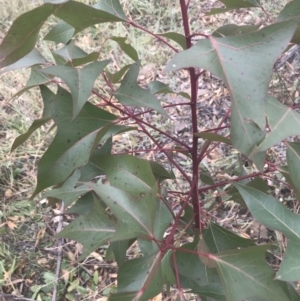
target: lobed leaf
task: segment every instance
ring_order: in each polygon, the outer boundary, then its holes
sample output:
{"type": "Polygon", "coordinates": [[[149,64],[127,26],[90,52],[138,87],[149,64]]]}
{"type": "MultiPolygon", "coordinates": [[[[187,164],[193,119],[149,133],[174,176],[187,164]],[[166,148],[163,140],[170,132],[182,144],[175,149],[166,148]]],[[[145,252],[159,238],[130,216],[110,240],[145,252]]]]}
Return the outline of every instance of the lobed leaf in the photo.
{"type": "Polygon", "coordinates": [[[56,11],[55,9],[54,15],[61,19],[70,25],[75,28],[75,34],[93,25],[108,22],[123,22],[127,20],[126,17],[118,0],[103,0],[92,6],[86,5],[82,3],[73,1],[68,2],[60,6],[56,11]],[[84,18],[81,17],[84,16],[84,18]]]}
{"type": "Polygon", "coordinates": [[[98,183],[99,184],[87,184],[100,198],[107,205],[118,220],[117,232],[111,240],[111,241],[115,241],[135,238],[140,236],[149,238],[153,238],[154,224],[157,202],[157,185],[155,184],[150,190],[145,188],[143,192],[139,192],[139,194],[133,196],[120,189],[111,186],[98,183]]]}
{"type": "Polygon", "coordinates": [[[97,200],[95,200],[93,210],[90,211],[88,215],[82,215],[67,226],[60,232],[55,237],[63,237],[76,240],[82,244],[84,248],[84,252],[80,256],[79,260],[86,258],[89,254],[107,242],[114,235],[116,226],[114,221],[109,217],[105,209],[101,206],[97,200]]]}
{"type": "Polygon", "coordinates": [[[67,23],[61,20],[60,20],[48,33],[44,38],[44,40],[55,41],[53,42],[67,44],[73,36],[75,32],[75,31],[74,27],[67,23]]]}
{"type": "Polygon", "coordinates": [[[59,77],[64,80],[66,84],[70,89],[72,94],[73,104],[73,119],[78,115],[88,99],[92,91],[95,81],[101,72],[107,65],[109,62],[109,60],[102,61],[91,63],[81,69],[64,66],[55,66],[44,68],[41,72],[59,77]]]}
{"type": "Polygon", "coordinates": [[[2,68],[13,64],[30,53],[33,50],[37,40],[38,34],[42,26],[49,16],[57,10],[59,6],[54,5],[46,3],[26,13],[25,13],[17,18],[13,23],[8,32],[4,38],[0,46],[0,68],[2,68]]]}
{"type": "Polygon", "coordinates": [[[265,127],[265,101],[273,66],[278,57],[288,44],[295,30],[297,23],[294,19],[284,22],[278,23],[265,27],[257,32],[234,36],[220,38],[210,37],[209,39],[201,40],[191,48],[178,54],[167,64],[166,71],[173,71],[181,68],[194,67],[200,67],[208,70],[222,79],[226,84],[229,89],[232,101],[231,130],[231,139],[235,148],[248,156],[253,160],[260,170],[263,168],[265,154],[256,152],[256,146],[261,143],[265,135],[264,131],[265,127]],[[267,53],[267,56],[261,56],[261,53],[267,53]]]}
{"type": "Polygon", "coordinates": [[[84,165],[88,162],[90,154],[94,148],[94,144],[100,140],[112,125],[112,121],[116,119],[115,116],[87,102],[75,120],[72,119],[72,101],[70,93],[60,87],[54,99],[52,117],[57,127],[57,133],[54,139],[48,149],[40,160],[38,168],[38,181],[36,189],[33,196],[48,187],[63,182],[75,169],[84,165]]]}

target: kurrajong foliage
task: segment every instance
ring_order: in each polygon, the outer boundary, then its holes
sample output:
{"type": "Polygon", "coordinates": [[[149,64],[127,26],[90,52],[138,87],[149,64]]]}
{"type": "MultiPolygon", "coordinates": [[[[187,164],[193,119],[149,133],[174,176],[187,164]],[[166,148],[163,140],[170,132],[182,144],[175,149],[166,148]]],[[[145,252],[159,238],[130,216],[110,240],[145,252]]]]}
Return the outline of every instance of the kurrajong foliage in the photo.
{"type": "Polygon", "coordinates": [[[170,32],[159,34],[152,33],[136,23],[125,14],[118,0],[103,0],[92,6],[75,1],[49,0],[42,5],[18,17],[11,26],[0,47],[0,66],[3,72],[26,67],[31,67],[31,75],[25,88],[16,95],[39,85],[44,107],[42,118],[34,121],[29,130],[15,140],[12,150],[27,140],[34,131],[51,120],[55,123],[56,132],[55,137],[40,160],[38,166],[37,185],[32,197],[53,186],[42,197],[63,201],[67,210],[80,215],[56,236],[79,241],[85,248],[80,260],[109,241],[108,251],[118,264],[118,285],[116,293],[110,295],[109,300],[150,300],[164,289],[175,285],[178,290],[178,300],[185,300],[184,291],[198,294],[203,300],[252,301],[277,301],[300,300],[300,297],[294,288],[294,283],[300,280],[300,218],[271,195],[265,176],[272,177],[275,171],[281,172],[298,201],[300,194],[300,146],[299,142],[287,143],[287,166],[275,166],[265,159],[267,150],[288,137],[300,134],[300,115],[292,108],[281,103],[268,92],[273,66],[290,43],[298,43],[300,34],[300,8],[298,0],[288,3],[280,13],[277,19],[271,20],[259,0],[221,0],[226,8],[212,9],[209,14],[217,14],[241,8],[262,9],[265,13],[266,22],[261,26],[242,26],[230,24],[217,29],[211,35],[197,34],[200,38],[197,43],[192,42],[193,35],[190,31],[187,0],[179,0],[184,34],[170,32]],[[190,95],[177,90],[190,107],[190,130],[193,134],[191,145],[147,120],[144,115],[168,117],[168,111],[163,104],[165,93],[174,93],[165,83],[154,80],[145,88],[138,85],[137,80],[143,59],[125,37],[110,37],[133,62],[112,73],[110,59],[99,60],[99,56],[106,58],[106,53],[97,52],[87,53],[76,45],[76,35],[87,28],[103,22],[120,22],[149,34],[175,52],[163,70],[171,76],[176,76],[176,70],[187,69],[190,76],[190,95]],[[257,245],[255,241],[244,238],[218,225],[208,212],[213,206],[204,206],[204,195],[216,189],[224,202],[232,200],[247,208],[258,222],[272,229],[282,232],[287,239],[287,248],[279,268],[276,272],[266,262],[266,252],[273,252],[270,244],[257,245]],[[231,107],[217,127],[205,132],[199,132],[197,122],[198,80],[206,69],[224,82],[230,94],[231,107]],[[230,145],[255,164],[256,171],[245,170],[237,177],[219,182],[200,163],[220,142],[230,145]],[[149,136],[156,148],[148,151],[164,153],[170,165],[161,165],[159,161],[151,161],[126,153],[119,154],[112,150],[115,136],[125,132],[134,136],[137,130],[149,136]],[[45,59],[35,46],[42,26],[52,14],[60,20],[43,39],[57,43],[52,62],[45,59]],[[174,180],[176,168],[190,188],[183,191],[169,191],[168,181],[174,180]],[[143,256],[130,260],[126,259],[126,251],[136,241],[143,256]],[[174,154],[179,152],[191,162],[190,173],[182,168],[174,154]],[[153,132],[173,140],[172,149],[164,147],[153,132]],[[230,115],[230,136],[219,130],[230,115]],[[186,243],[186,236],[192,236],[194,241],[186,243]],[[168,199],[173,199],[178,210],[173,211],[174,204],[168,199]]]}

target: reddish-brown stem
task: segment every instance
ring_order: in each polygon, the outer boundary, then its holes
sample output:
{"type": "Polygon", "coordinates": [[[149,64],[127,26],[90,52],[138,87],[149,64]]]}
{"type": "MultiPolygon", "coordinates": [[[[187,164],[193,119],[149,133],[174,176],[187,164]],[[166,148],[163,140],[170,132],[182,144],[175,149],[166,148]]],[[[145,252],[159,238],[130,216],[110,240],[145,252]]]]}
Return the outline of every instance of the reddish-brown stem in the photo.
{"type": "Polygon", "coordinates": [[[143,120],[135,117],[135,115],[132,115],[132,118],[134,118],[136,122],[140,125],[141,123],[149,127],[162,134],[171,139],[179,144],[183,146],[189,151],[191,150],[191,147],[190,147],[182,141],[171,135],[170,135],[167,133],[146,122],[143,120]]]}
{"type": "Polygon", "coordinates": [[[159,144],[147,130],[143,124],[139,124],[139,125],[142,129],[145,134],[160,148],[168,159],[179,171],[189,184],[191,184],[191,180],[189,176],[186,173],[180,166],[168,153],[168,152],[163,150],[163,148],[161,148],[159,144]]]}
{"type": "Polygon", "coordinates": [[[199,193],[202,193],[212,189],[226,185],[230,183],[234,183],[244,179],[247,179],[252,177],[256,177],[262,175],[266,173],[273,172],[278,169],[272,168],[268,168],[267,170],[262,173],[263,172],[255,172],[251,174],[243,176],[240,176],[232,179],[224,180],[226,181],[221,181],[212,185],[205,186],[199,189],[199,193]]]}
{"type": "Polygon", "coordinates": [[[180,281],[178,269],[176,257],[176,251],[174,250],[172,250],[172,254],[174,266],[176,280],[178,292],[180,297],[180,300],[184,300],[183,296],[183,292],[181,287],[181,283],[180,281]]]}
{"type": "Polygon", "coordinates": [[[268,21],[272,21],[272,20],[269,14],[262,5],[261,7],[260,5],[260,7],[266,16],[268,20],[268,21]]]}
{"type": "MultiPolygon", "coordinates": [[[[195,218],[194,216],[195,224],[195,228],[200,230],[200,203],[198,191],[198,179],[199,175],[198,168],[198,154],[197,156],[198,148],[198,137],[193,135],[192,154],[191,152],[192,158],[192,175],[193,183],[195,183],[191,189],[193,189],[192,194],[192,202],[195,218]]],[[[189,68],[191,89],[191,110],[192,128],[193,134],[198,132],[197,107],[198,80],[196,75],[195,68],[189,68]]],[[[181,12],[183,21],[184,33],[185,33],[187,49],[191,48],[192,44],[191,40],[189,24],[188,15],[188,8],[185,0],[180,0],[181,12]]]]}
{"type": "Polygon", "coordinates": [[[130,25],[143,31],[146,32],[154,37],[158,40],[163,43],[176,52],[178,52],[178,50],[168,42],[160,36],[143,27],[136,23],[132,20],[129,20],[128,24],[130,24],[130,25]]]}
{"type": "Polygon", "coordinates": [[[197,189],[197,184],[194,180],[191,186],[189,193],[186,197],[179,211],[176,215],[176,217],[174,220],[173,227],[172,225],[171,231],[166,241],[166,248],[168,248],[173,244],[175,232],[176,232],[180,218],[183,212],[191,197],[195,186],[197,189]]]}
{"type": "MultiPolygon", "coordinates": [[[[206,141],[202,147],[198,158],[198,164],[202,161],[205,156],[216,147],[221,143],[216,144],[216,146],[214,147],[209,151],[207,151],[211,143],[211,141],[206,141]]],[[[214,132],[217,133],[217,132],[220,128],[223,123],[224,123],[226,119],[229,115],[231,111],[231,109],[228,109],[226,113],[223,117],[218,126],[215,130],[214,132]]]]}
{"type": "Polygon", "coordinates": [[[100,94],[97,91],[93,90],[92,93],[96,95],[98,97],[103,100],[110,106],[118,110],[123,114],[127,116],[124,118],[121,117],[119,120],[125,120],[131,118],[135,120],[137,124],[141,125],[142,124],[143,124],[149,127],[171,139],[184,147],[188,150],[192,149],[186,144],[180,140],[159,129],[143,120],[136,117],[137,116],[127,109],[123,109],[116,105],[110,102],[106,99],[100,94]]]}
{"type": "MultiPolygon", "coordinates": [[[[166,148],[162,147],[160,148],[154,148],[144,149],[132,150],[121,152],[119,152],[115,153],[119,155],[122,154],[129,154],[145,152],[149,152],[154,151],[152,152],[164,151],[162,150],[167,151],[179,151],[179,149],[175,149],[177,150],[170,148],[166,148]]],[[[183,151],[187,151],[184,149],[180,150],[183,151]]]]}

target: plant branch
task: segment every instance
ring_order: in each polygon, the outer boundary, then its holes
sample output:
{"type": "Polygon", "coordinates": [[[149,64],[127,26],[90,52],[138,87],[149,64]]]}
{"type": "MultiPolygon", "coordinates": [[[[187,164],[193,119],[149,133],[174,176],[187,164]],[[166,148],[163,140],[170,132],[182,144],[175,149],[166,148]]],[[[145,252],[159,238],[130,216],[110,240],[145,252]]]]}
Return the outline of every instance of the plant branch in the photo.
{"type": "Polygon", "coordinates": [[[202,193],[212,189],[232,183],[233,183],[246,179],[253,177],[257,177],[258,176],[263,175],[266,173],[273,172],[277,170],[276,168],[268,168],[266,171],[262,172],[258,171],[248,175],[236,177],[236,178],[231,179],[223,181],[221,181],[212,185],[205,186],[199,189],[199,193],[202,193]]]}
{"type": "Polygon", "coordinates": [[[178,49],[177,49],[164,39],[160,36],[143,27],[136,23],[132,20],[129,20],[128,24],[145,32],[156,38],[158,40],[166,45],[170,48],[177,53],[178,51],[178,49]]]}
{"type": "MultiPolygon", "coordinates": [[[[193,134],[192,150],[191,154],[192,156],[192,169],[193,185],[192,199],[193,208],[195,216],[194,218],[195,222],[195,228],[200,229],[201,225],[200,220],[200,203],[198,189],[198,179],[199,175],[198,166],[198,158],[197,154],[198,150],[198,138],[193,134]]],[[[191,110],[192,130],[194,134],[198,132],[197,104],[198,90],[198,79],[196,75],[195,68],[189,68],[190,79],[191,87],[191,110]]],[[[184,30],[186,41],[187,49],[192,47],[189,24],[188,15],[188,9],[187,4],[184,0],[180,0],[180,4],[184,30]]]]}

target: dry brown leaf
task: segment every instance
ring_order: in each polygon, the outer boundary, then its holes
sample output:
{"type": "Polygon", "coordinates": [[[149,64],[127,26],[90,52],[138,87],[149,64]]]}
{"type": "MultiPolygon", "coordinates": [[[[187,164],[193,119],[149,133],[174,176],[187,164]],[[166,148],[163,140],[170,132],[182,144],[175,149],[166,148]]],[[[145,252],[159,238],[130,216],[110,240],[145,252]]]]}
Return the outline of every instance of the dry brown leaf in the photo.
{"type": "Polygon", "coordinates": [[[37,260],[37,263],[42,266],[45,266],[48,262],[49,261],[45,258],[40,258],[42,259],[37,260]]]}
{"type": "Polygon", "coordinates": [[[65,281],[68,282],[69,281],[70,273],[68,270],[62,269],[61,272],[61,274],[65,281]]]}
{"type": "Polygon", "coordinates": [[[13,193],[11,189],[7,189],[5,192],[5,197],[9,198],[10,197],[14,194],[13,193]]]}
{"type": "Polygon", "coordinates": [[[7,223],[6,223],[8,227],[12,230],[16,228],[18,226],[16,224],[11,221],[7,221],[7,223]]]}
{"type": "Polygon", "coordinates": [[[42,228],[44,229],[39,230],[37,234],[35,243],[35,247],[37,246],[41,238],[43,238],[45,233],[46,228],[42,228]]]}

